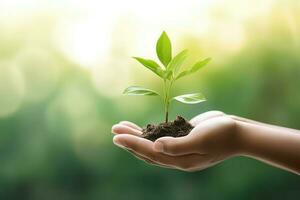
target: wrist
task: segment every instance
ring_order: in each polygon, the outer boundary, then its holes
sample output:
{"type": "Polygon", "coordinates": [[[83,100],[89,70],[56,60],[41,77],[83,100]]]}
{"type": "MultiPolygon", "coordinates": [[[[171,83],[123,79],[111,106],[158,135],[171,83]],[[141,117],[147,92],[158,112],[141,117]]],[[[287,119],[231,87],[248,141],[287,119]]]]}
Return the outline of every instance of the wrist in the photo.
{"type": "Polygon", "coordinates": [[[259,131],[260,125],[249,123],[244,121],[236,120],[236,155],[241,156],[253,156],[257,153],[256,151],[258,147],[259,146],[256,145],[260,143],[259,139],[260,140],[258,136],[257,138],[257,131],[259,131]]]}
{"type": "Polygon", "coordinates": [[[233,148],[232,152],[232,156],[241,156],[246,154],[247,150],[247,144],[246,146],[247,139],[245,138],[244,129],[244,123],[238,120],[237,120],[235,116],[230,116],[233,121],[234,121],[233,136],[233,145],[232,143],[233,148]]]}
{"type": "Polygon", "coordinates": [[[244,139],[242,138],[241,125],[238,120],[236,120],[233,116],[227,115],[225,116],[223,116],[223,123],[225,124],[223,127],[223,131],[225,131],[221,134],[226,137],[223,137],[223,144],[224,144],[222,152],[223,152],[223,156],[224,158],[228,158],[242,155],[243,150],[244,146],[242,144],[244,139]]]}

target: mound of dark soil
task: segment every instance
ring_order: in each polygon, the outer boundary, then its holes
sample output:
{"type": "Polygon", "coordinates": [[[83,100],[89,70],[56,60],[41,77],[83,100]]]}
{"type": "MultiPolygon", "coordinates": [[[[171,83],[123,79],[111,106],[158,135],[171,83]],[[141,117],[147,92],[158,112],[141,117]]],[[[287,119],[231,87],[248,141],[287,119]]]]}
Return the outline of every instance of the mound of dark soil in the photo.
{"type": "Polygon", "coordinates": [[[194,128],[187,120],[180,116],[176,116],[178,117],[173,121],[166,123],[161,123],[157,125],[149,124],[144,128],[142,132],[143,132],[142,137],[150,140],[153,141],[161,137],[168,136],[176,137],[180,137],[188,135],[193,128],[194,128]]]}

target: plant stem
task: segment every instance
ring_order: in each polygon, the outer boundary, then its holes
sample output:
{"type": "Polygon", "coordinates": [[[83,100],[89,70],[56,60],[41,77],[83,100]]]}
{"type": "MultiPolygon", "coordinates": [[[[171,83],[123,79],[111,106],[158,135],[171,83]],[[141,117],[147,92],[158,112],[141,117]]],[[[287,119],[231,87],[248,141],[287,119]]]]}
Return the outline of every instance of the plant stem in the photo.
{"type": "Polygon", "coordinates": [[[164,79],[164,103],[165,117],[165,121],[167,124],[168,120],[168,108],[167,103],[168,99],[167,101],[168,97],[167,85],[167,81],[168,80],[164,79]]]}
{"type": "Polygon", "coordinates": [[[165,114],[165,123],[168,123],[168,111],[166,111],[165,114]]]}
{"type": "Polygon", "coordinates": [[[164,82],[164,86],[165,90],[164,88],[165,96],[164,102],[165,110],[165,122],[168,123],[169,113],[170,95],[171,89],[173,84],[173,80],[172,79],[169,83],[169,86],[168,83],[165,79],[164,82]]]}

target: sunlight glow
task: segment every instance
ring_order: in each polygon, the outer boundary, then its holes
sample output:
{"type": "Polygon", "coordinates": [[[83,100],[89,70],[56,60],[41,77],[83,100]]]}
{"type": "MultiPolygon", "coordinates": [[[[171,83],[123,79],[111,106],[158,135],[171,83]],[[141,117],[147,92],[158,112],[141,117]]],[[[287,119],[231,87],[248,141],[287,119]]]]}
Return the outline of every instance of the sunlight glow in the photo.
{"type": "Polygon", "coordinates": [[[12,114],[18,110],[22,103],[24,95],[25,90],[23,80],[22,74],[21,73],[13,64],[9,63],[0,63],[0,118],[2,117],[6,117],[12,114]]]}
{"type": "Polygon", "coordinates": [[[103,59],[107,56],[110,45],[111,40],[110,36],[111,34],[110,24],[104,23],[95,19],[87,18],[89,19],[81,19],[75,22],[64,22],[60,23],[56,35],[58,40],[58,44],[61,49],[66,55],[69,58],[77,63],[84,68],[90,68],[94,67],[99,60],[103,59]]]}

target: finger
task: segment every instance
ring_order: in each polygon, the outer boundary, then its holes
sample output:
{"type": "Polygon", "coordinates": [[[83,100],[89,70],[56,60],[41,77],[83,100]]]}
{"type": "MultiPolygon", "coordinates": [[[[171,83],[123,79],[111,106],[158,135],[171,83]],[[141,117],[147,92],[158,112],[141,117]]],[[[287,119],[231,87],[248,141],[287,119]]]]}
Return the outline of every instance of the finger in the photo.
{"type": "Polygon", "coordinates": [[[112,129],[112,133],[117,134],[129,134],[139,136],[142,134],[142,131],[135,129],[125,125],[117,124],[113,126],[112,129]]]}
{"type": "Polygon", "coordinates": [[[119,122],[119,124],[127,126],[137,130],[142,131],[142,128],[135,124],[131,122],[127,121],[123,121],[119,122]]]}
{"type": "Polygon", "coordinates": [[[139,137],[127,134],[121,134],[123,135],[118,135],[114,136],[113,141],[115,144],[123,148],[129,149],[129,150],[133,151],[141,156],[156,162],[161,161],[165,161],[162,163],[168,163],[168,161],[166,161],[168,156],[163,155],[159,153],[153,151],[152,146],[153,146],[153,142],[149,140],[139,137]]]}
{"type": "Polygon", "coordinates": [[[157,164],[157,163],[145,157],[138,154],[131,150],[127,149],[126,150],[132,154],[137,158],[144,161],[149,164],[157,164]]]}
{"type": "Polygon", "coordinates": [[[118,135],[114,136],[113,141],[115,144],[122,147],[130,150],[150,160],[160,164],[174,166],[177,164],[177,160],[172,157],[153,151],[153,142],[149,140],[131,135],[127,134],[121,134],[123,135],[118,135]]]}
{"type": "Polygon", "coordinates": [[[141,155],[140,155],[132,150],[128,149],[123,145],[121,144],[117,141],[116,140],[115,138],[114,141],[115,144],[123,149],[124,149],[132,154],[137,158],[144,161],[149,164],[159,164],[157,163],[156,162],[145,157],[141,155]]]}
{"type": "Polygon", "coordinates": [[[151,165],[157,166],[165,168],[172,168],[172,167],[167,165],[161,164],[158,163],[143,156],[138,154],[138,153],[135,152],[131,150],[127,149],[127,151],[134,155],[135,157],[151,165]]]}
{"type": "Polygon", "coordinates": [[[149,164],[165,168],[172,169],[177,169],[186,171],[190,171],[190,172],[198,170],[202,168],[206,168],[205,166],[207,162],[207,158],[204,156],[203,156],[196,154],[191,154],[183,156],[174,157],[175,161],[176,159],[176,164],[170,165],[168,165],[154,161],[144,156],[139,154],[139,153],[132,150],[127,149],[129,152],[139,159],[140,159],[149,164]],[[198,167],[199,163],[201,163],[200,168],[199,165],[198,167]]]}
{"type": "Polygon", "coordinates": [[[181,156],[171,156],[157,152],[156,153],[153,149],[153,142],[149,141],[149,140],[131,135],[125,134],[121,134],[123,135],[116,135],[113,140],[115,144],[122,147],[122,148],[126,148],[141,156],[158,164],[174,168],[181,169],[188,169],[194,167],[194,164],[197,163],[197,160],[201,159],[202,156],[198,154],[192,154],[181,156]]]}
{"type": "Polygon", "coordinates": [[[215,117],[224,116],[225,114],[223,112],[219,111],[210,111],[206,112],[197,116],[190,120],[190,123],[194,126],[195,126],[200,123],[204,121],[215,117]]]}
{"type": "Polygon", "coordinates": [[[193,140],[192,137],[188,136],[180,137],[174,138],[176,137],[162,137],[158,139],[154,142],[153,149],[154,151],[172,156],[176,156],[192,154],[198,154],[198,149],[194,146],[196,146],[192,140],[193,140]]]}

